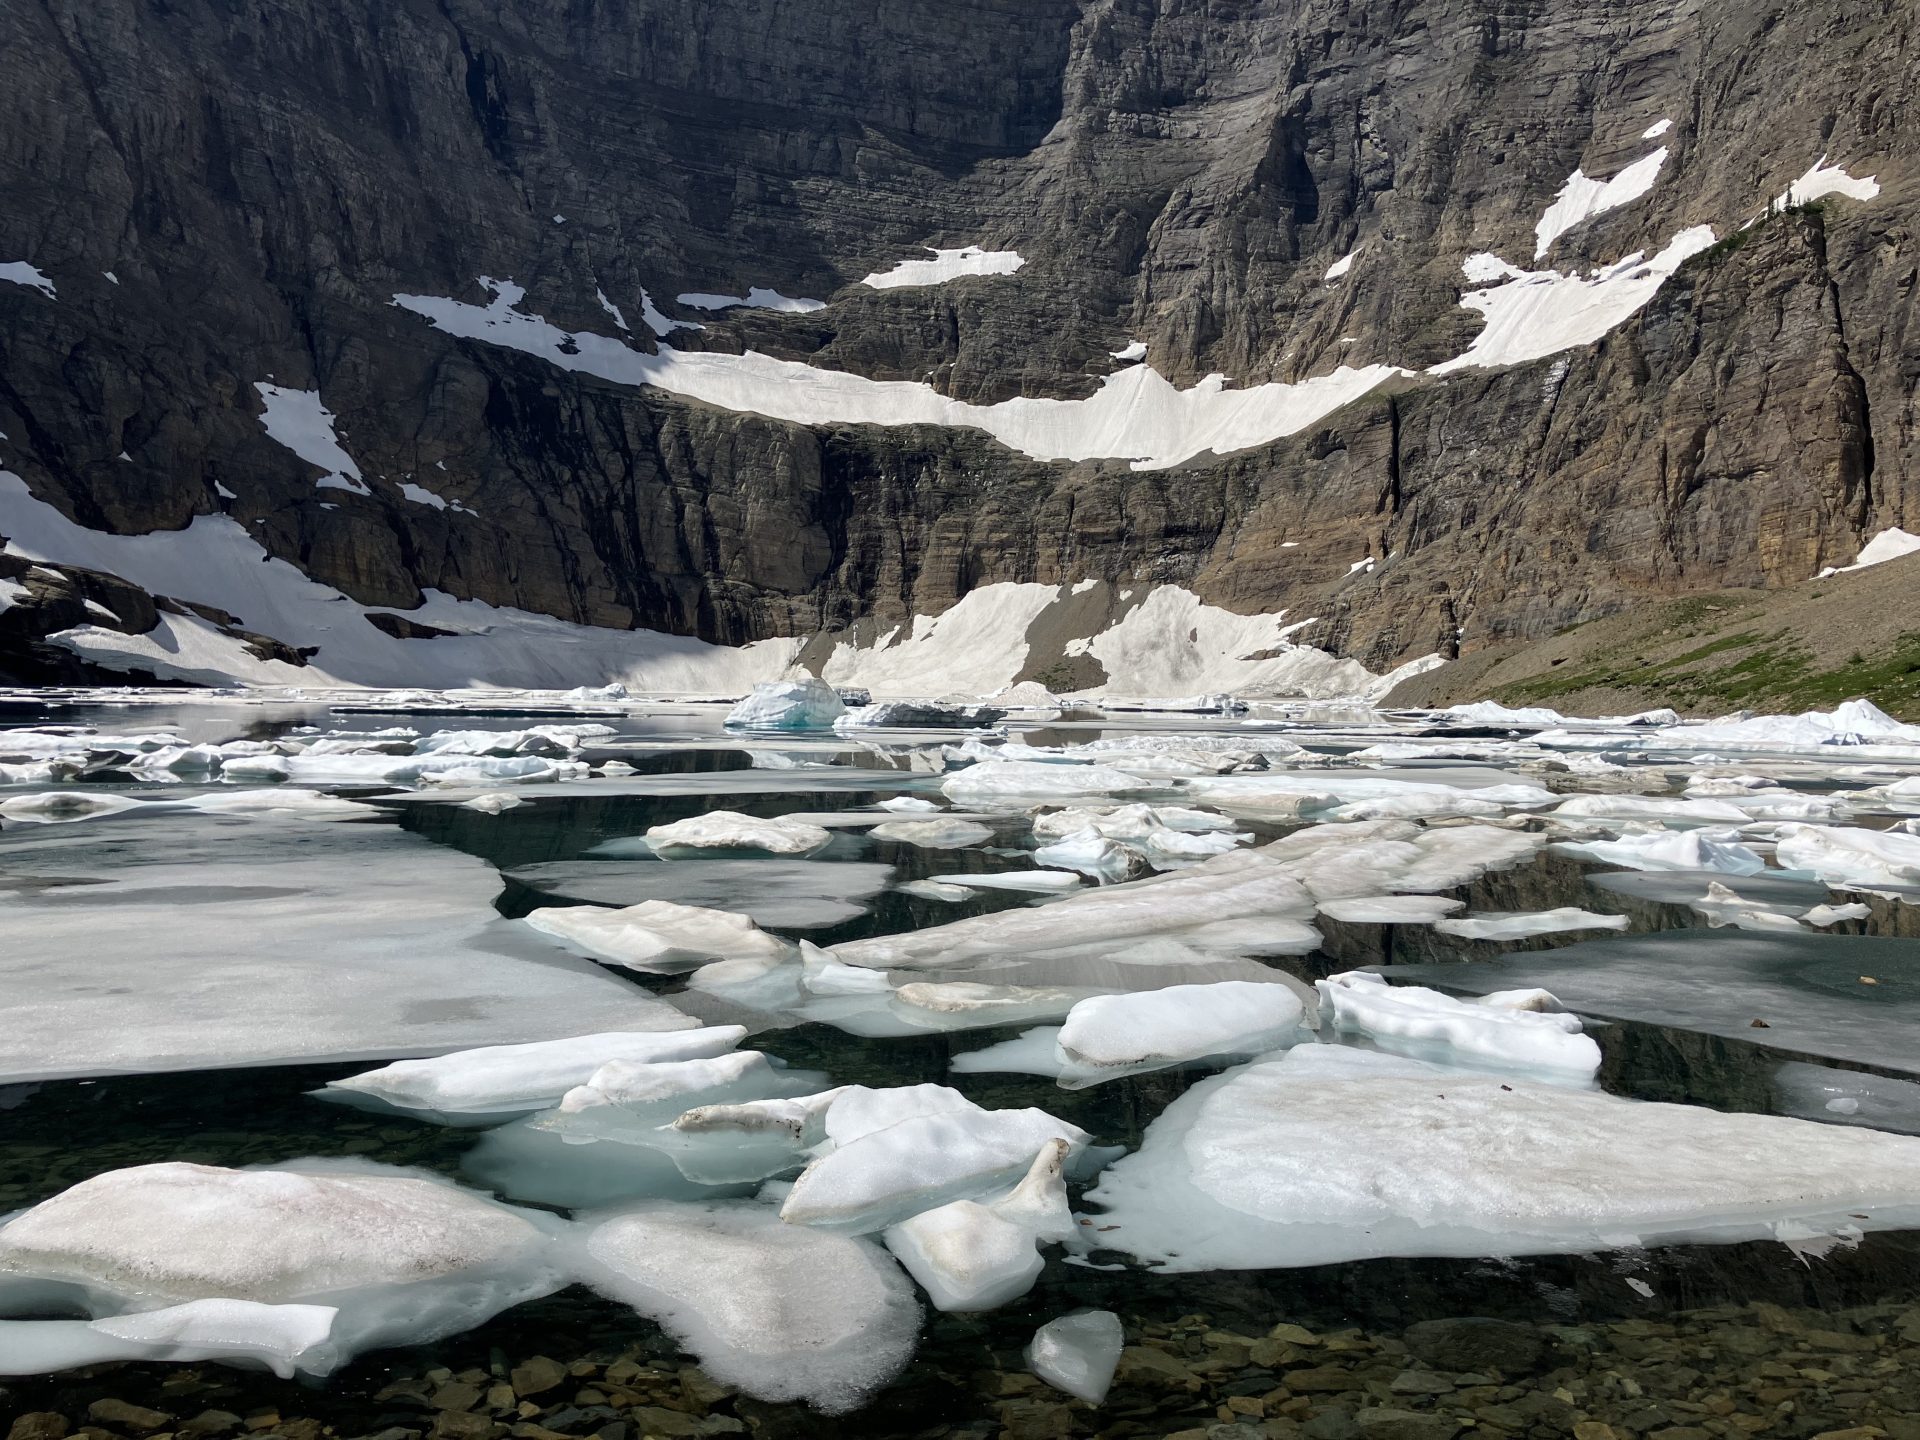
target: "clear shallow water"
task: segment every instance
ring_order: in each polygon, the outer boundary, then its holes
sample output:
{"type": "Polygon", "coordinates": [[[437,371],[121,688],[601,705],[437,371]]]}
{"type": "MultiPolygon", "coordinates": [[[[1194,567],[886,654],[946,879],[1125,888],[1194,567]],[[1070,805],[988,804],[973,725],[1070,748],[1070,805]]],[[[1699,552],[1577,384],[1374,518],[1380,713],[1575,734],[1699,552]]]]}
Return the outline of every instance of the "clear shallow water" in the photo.
{"type": "MultiPolygon", "coordinates": [[[[120,1400],[168,1414],[161,1431],[208,1410],[236,1414],[257,1433],[307,1436],[306,1419],[348,1436],[403,1429],[448,1440],[546,1431],[632,1440],[646,1434],[1148,1436],[1244,1425],[1257,1435],[1453,1435],[1470,1415],[1474,1434],[1567,1435],[1580,1423],[1607,1423],[1617,1435],[1821,1434],[1868,1418],[1899,1437],[1898,1415],[1920,1415],[1920,1236],[1894,1231],[1810,1255],[1773,1242],[1506,1260],[1381,1260],[1287,1270],[1167,1275],[1050,1263],[1033,1292],[995,1312],[929,1316],[918,1355],[902,1377],[856,1415],[824,1420],[800,1406],[765,1404],[712,1385],[656,1326],[578,1289],[513,1309],[473,1332],[417,1349],[371,1353],[318,1386],[201,1364],[109,1366],[95,1372],[0,1382],[0,1414],[56,1411],[80,1423],[96,1400],[120,1400]],[[1036,1325],[1082,1305],[1116,1310],[1132,1345],[1108,1402],[1096,1412],[1034,1382],[1019,1353],[1036,1325]],[[499,1393],[537,1355],[577,1372],[545,1388],[499,1393]],[[1417,1328],[1464,1317],[1500,1319],[1509,1329],[1417,1328]]],[[[0,1088],[0,1213],[31,1204],[103,1170],[170,1159],[242,1167],[320,1154],[424,1167],[463,1179],[474,1132],[344,1110],[307,1093],[364,1066],[323,1064],[52,1081],[0,1088]]],[[[493,816],[436,801],[384,800],[377,820],[502,870],[494,908],[509,920],[557,897],[504,872],[576,862],[602,843],[719,806],[761,816],[848,811],[925,779],[751,769],[739,748],[704,748],[692,722],[616,752],[641,772],[606,789],[661,783],[657,792],[596,794],[594,781],[493,816]]],[[[846,1084],[948,1083],[989,1108],[1039,1105],[1111,1144],[1137,1148],[1148,1125],[1206,1070],[1153,1073],[1072,1092],[1030,1075],[952,1075],[951,1056],[1017,1035],[1024,1025],[878,1041],[808,1024],[758,1034],[751,1044],[846,1084]]],[[[1798,1113],[1779,1076],[1787,1063],[1836,1064],[1763,1031],[1712,1033],[1636,1019],[1598,1025],[1602,1087],[1617,1095],[1763,1113],[1798,1113]]],[[[1454,891],[1471,912],[1579,906],[1630,916],[1632,931],[1602,946],[1699,924],[1684,904],[1592,884],[1600,868],[1549,853],[1454,891]]],[[[1326,942],[1312,955],[1269,962],[1308,980],[1358,966],[1494,960],[1520,967],[1579,935],[1501,944],[1455,941],[1424,926],[1322,922],[1326,942]]],[[[848,830],[812,865],[886,864],[899,880],[1029,867],[1024,825],[1007,820],[982,850],[934,851],[867,841],[848,830]]],[[[1020,893],[983,891],[956,905],[891,892],[859,899],[866,912],[829,924],[774,930],[824,945],[1033,904],[1020,893]]],[[[1914,907],[1888,899],[1854,930],[1889,938],[1913,934],[1914,907]]],[[[86,822],[139,834],[164,847],[170,822],[159,816],[86,822]]],[[[674,995],[681,981],[613,972],[641,991],[674,995]]],[[[877,767],[872,753],[831,745],[809,755],[877,767]]],[[[8,827],[7,843],[56,839],[73,829],[8,827]]],[[[208,736],[236,734],[231,719],[180,714],[208,736]]],[[[1838,1068],[1897,1077],[1912,1067],[1853,1059],[1838,1068]]],[[[1680,990],[1691,983],[1686,950],[1675,950],[1666,977],[1680,990]]],[[[256,736],[322,717],[292,714],[260,722],[256,736]]],[[[1741,936],[1713,931],[1710,948],[1740,944],[1741,936]]],[[[114,1434],[144,1433],[125,1419],[104,1424],[114,1434]]],[[[1491,988],[1462,972],[1457,989],[1491,988]]],[[[1920,966],[1903,951],[1888,971],[1920,966]]],[[[1254,825],[1264,839],[1292,826],[1254,825]]]]}

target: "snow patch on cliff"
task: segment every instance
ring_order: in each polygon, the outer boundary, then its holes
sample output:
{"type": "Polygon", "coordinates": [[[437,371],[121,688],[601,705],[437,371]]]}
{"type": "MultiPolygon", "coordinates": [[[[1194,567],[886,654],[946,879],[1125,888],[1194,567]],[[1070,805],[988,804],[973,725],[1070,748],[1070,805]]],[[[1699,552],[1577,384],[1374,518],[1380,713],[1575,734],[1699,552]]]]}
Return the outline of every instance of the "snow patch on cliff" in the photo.
{"type": "Polygon", "coordinates": [[[296,390],[264,382],[254,384],[266,407],[259,418],[269,437],[324,473],[315,483],[316,488],[344,489],[360,495],[370,494],[353,459],[340,444],[334,429],[335,416],[321,402],[320,392],[296,390]]]}
{"type": "Polygon", "coordinates": [[[1880,194],[1880,188],[1875,177],[1852,178],[1844,167],[1828,166],[1824,155],[1808,171],[1792,183],[1774,202],[1774,207],[1781,210],[1810,203],[1835,194],[1862,201],[1872,200],[1880,194]]]}
{"type": "Polygon", "coordinates": [[[1589,178],[1577,167],[1562,186],[1555,199],[1536,224],[1536,259],[1543,257],[1560,236],[1595,216],[1620,207],[1644,196],[1651,190],[1670,152],[1664,146],[1621,170],[1606,181],[1589,178]]]}
{"type": "Polygon", "coordinates": [[[25,287],[39,290],[49,299],[57,298],[54,284],[44,273],[25,261],[0,263],[0,280],[25,287]]]}
{"type": "Polygon", "coordinates": [[[735,296],[698,292],[681,294],[676,297],[677,303],[697,309],[716,311],[732,308],[752,308],[787,313],[809,313],[826,308],[826,302],[817,299],[788,297],[775,290],[758,286],[749,288],[745,296],[735,296]]]}
{"type": "Polygon", "coordinates": [[[953,249],[927,248],[934,258],[902,260],[889,271],[869,273],[859,283],[870,288],[881,289],[934,286],[967,276],[1009,275],[1018,271],[1026,262],[1017,251],[987,251],[977,245],[953,249]]]}

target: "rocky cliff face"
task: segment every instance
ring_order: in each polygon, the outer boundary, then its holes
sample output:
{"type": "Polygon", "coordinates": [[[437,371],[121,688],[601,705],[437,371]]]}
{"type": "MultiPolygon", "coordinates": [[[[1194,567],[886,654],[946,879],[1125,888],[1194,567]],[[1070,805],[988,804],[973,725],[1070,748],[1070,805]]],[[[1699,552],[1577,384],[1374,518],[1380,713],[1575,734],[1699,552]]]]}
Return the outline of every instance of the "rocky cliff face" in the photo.
{"type": "Polygon", "coordinates": [[[940,6],[753,0],[398,0],[367,7],[294,0],[32,0],[0,10],[0,263],[29,264],[51,287],[0,282],[0,462],[72,519],[100,531],[178,530],[198,515],[229,514],[270,553],[365,603],[406,610],[428,589],[608,627],[643,626],[730,643],[938,613],[990,581],[1175,582],[1226,608],[1318,617],[1300,636],[1376,667],[1542,633],[1661,594],[1798,582],[1890,524],[1920,529],[1919,21],[1902,5],[1591,0],[959,0],[940,6]],[[650,351],[760,352],[870,379],[919,382],[964,403],[1093,396],[1131,341],[1178,387],[1218,372],[1239,388],[1379,363],[1411,371],[1281,439],[1143,472],[1127,456],[1041,461],[964,426],[795,424],[590,375],[505,345],[447,335],[392,302],[402,292],[486,303],[482,275],[524,287],[523,312],[650,351]],[[1486,251],[1529,271],[1587,272],[1699,225],[1719,236],[1604,336],[1520,363],[1426,375],[1481,333],[1461,263],[1486,251]],[[316,469],[262,426],[263,381],[322,395],[361,483],[316,488],[316,469]],[[1535,251],[1535,224],[1573,170],[1610,175],[1665,147],[1652,188],[1535,251]],[[890,290],[858,283],[931,246],[1018,250],[1019,271],[890,290]],[[1880,191],[1772,216],[1767,203],[1824,156],[1880,191]],[[802,313],[675,304],[687,291],[745,295],[752,286],[830,302],[802,313]],[[642,315],[701,322],[657,338],[642,315]]]}

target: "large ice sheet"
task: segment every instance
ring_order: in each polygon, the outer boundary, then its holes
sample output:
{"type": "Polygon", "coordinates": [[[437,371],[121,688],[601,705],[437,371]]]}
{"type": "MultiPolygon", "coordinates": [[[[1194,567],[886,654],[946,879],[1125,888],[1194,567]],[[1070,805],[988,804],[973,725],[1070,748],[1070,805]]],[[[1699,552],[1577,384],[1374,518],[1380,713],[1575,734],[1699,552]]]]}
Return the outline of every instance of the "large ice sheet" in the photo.
{"type": "Polygon", "coordinates": [[[310,1160],[251,1172],[171,1161],[98,1174],[0,1225],[0,1308],[45,1309],[56,1295],[90,1310],[95,1320],[129,1314],[133,1323],[108,1327],[107,1333],[144,1343],[182,1332],[205,1343],[223,1332],[255,1348],[289,1350],[287,1304],[331,1307],[326,1350],[300,1367],[319,1371],[370,1346],[428,1341],[469,1328],[511,1305],[559,1290],[570,1276],[555,1243],[565,1222],[496,1203],[436,1176],[363,1162],[310,1160]],[[202,1301],[250,1302],[271,1312],[178,1313],[167,1309],[202,1301]],[[141,1324],[140,1311],[163,1313],[141,1324]]]}
{"type": "Polygon", "coordinates": [[[762,1401],[804,1401],[831,1415],[853,1410],[901,1371],[914,1351],[921,1314],[909,1284],[890,1257],[869,1241],[784,1224],[770,1207],[749,1203],[710,1202],[702,1205],[653,1203],[598,1220],[583,1247],[582,1274],[590,1286],[660,1322],[694,1354],[708,1373],[762,1401]]]}
{"type": "Polygon", "coordinates": [[[0,875],[27,881],[76,880],[11,896],[0,907],[0,989],[7,995],[8,1021],[0,1030],[0,1080],[293,1062],[431,1055],[474,1046],[551,1039],[578,1033],[583,1015],[604,1029],[656,1030],[690,1027],[694,1021],[586,961],[563,956],[491,910],[500,881],[489,865],[376,820],[350,823],[266,815],[242,821],[188,813],[155,817],[151,824],[73,827],[0,837],[0,875]]]}
{"type": "Polygon", "coordinates": [[[991,759],[950,775],[942,784],[942,792],[955,803],[982,806],[1039,800],[1108,795],[1154,788],[1155,783],[1110,766],[991,759]]]}
{"type": "Polygon", "coordinates": [[[1743,1240],[1827,1230],[1903,1227],[1920,1220],[1920,1140],[1773,1117],[1626,1100],[1601,1093],[1459,1071],[1345,1046],[1306,1046],[1196,1085],[1151,1124],[1141,1150],[1110,1167],[1087,1199],[1107,1208],[1097,1242],[1180,1271],[1302,1266],[1389,1255],[1495,1256],[1600,1250],[1669,1243],[1743,1240]]]}
{"type": "Polygon", "coordinates": [[[1805,933],[1793,935],[1713,930],[1683,930],[1591,940],[1554,951],[1515,953],[1472,965],[1398,966],[1383,971],[1393,979],[1477,993],[1538,986],[1551,990],[1568,1009],[1587,1016],[1663,1025],[1824,1057],[1873,1064],[1904,1073],[1920,1074],[1913,1038],[1920,1015],[1920,940],[1805,933]]]}

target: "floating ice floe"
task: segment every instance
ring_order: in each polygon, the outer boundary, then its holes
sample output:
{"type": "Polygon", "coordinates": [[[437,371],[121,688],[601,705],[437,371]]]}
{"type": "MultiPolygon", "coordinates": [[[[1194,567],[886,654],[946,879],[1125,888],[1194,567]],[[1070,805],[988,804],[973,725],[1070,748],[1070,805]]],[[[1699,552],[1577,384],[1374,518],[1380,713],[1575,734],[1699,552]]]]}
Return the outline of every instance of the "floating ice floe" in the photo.
{"type": "Polygon", "coordinates": [[[725,724],[730,728],[793,731],[831,729],[848,711],[837,691],[823,680],[810,676],[802,679],[764,682],[755,685],[752,693],[727,713],[725,724]]]}
{"type": "Polygon", "coordinates": [[[1691,822],[1703,824],[1742,824],[1749,818],[1746,811],[1729,801],[1707,798],[1676,798],[1615,793],[1573,796],[1563,801],[1550,812],[1553,816],[1659,820],[1665,822],[1691,822]]]}
{"type": "Polygon", "coordinates": [[[1034,862],[1041,866],[1075,871],[1102,882],[1124,881],[1146,869],[1145,856],[1139,851],[1103,836],[1090,828],[1067,835],[1034,851],[1034,862]]]}
{"type": "Polygon", "coordinates": [[[1449,897],[1425,895],[1365,895],[1333,898],[1318,903],[1319,913],[1327,918],[1348,923],[1389,924],[1432,924],[1462,908],[1466,902],[1449,897]]]}
{"type": "MultiPolygon", "coordinates": [[[[42,876],[93,882],[33,888],[0,904],[0,990],[7,995],[7,1025],[0,1028],[0,1081],[329,1060],[367,1061],[575,1035],[585,1015],[603,1029],[654,1030],[691,1027],[690,1018],[587,961],[562,954],[492,908],[501,883],[493,866],[374,818],[366,808],[318,797],[368,821],[266,809],[238,826],[219,813],[171,812],[163,845],[136,826],[92,826],[0,838],[0,869],[16,882],[42,876]],[[57,961],[74,954],[88,957],[81,967],[57,961]]],[[[212,799],[285,802],[286,792],[235,791],[212,799]]]]}
{"type": "Polygon", "coordinates": [[[992,839],[994,831],[975,822],[953,819],[909,820],[887,821],[873,827],[868,833],[872,839],[909,844],[922,848],[955,849],[977,845],[992,839]]]}
{"type": "Polygon", "coordinates": [[[692,1108],[816,1093],[826,1087],[826,1078],[818,1072],[791,1070],[759,1051],[732,1051],[708,1057],[652,1062],[614,1059],[600,1065],[585,1082],[565,1092],[558,1105],[527,1122],[530,1128],[547,1131],[571,1140],[649,1144],[651,1132],[692,1108]]]}
{"type": "Polygon", "coordinates": [[[1031,799],[1108,795],[1153,788],[1153,782],[1108,766],[996,760],[975,764],[948,777],[940,787],[948,799],[960,804],[989,804],[1031,799]]]}
{"type": "MultiPolygon", "coordinates": [[[[807,930],[833,925],[865,913],[868,901],[886,889],[894,868],[884,863],[827,862],[766,857],[710,859],[686,858],[660,864],[643,840],[635,846],[650,858],[632,861],[593,858],[537,864],[508,871],[510,878],[546,896],[585,901],[597,905],[630,906],[652,898],[737,912],[764,926],[807,930]]],[[[616,841],[587,852],[592,857],[624,843],[616,841]]]]}
{"type": "Polygon", "coordinates": [[[1173,1103],[1149,1128],[1142,1149],[1110,1166],[1086,1199],[1107,1209],[1097,1242],[1178,1271],[1306,1266],[1380,1256],[1504,1256],[1757,1239],[1840,1228],[1878,1229],[1911,1226],[1920,1215],[1920,1141],[1781,1118],[1623,1099],[1597,1092],[1476,1074],[1344,1046],[1313,1045],[1202,1082],[1173,1103]]]}
{"type": "Polygon", "coordinates": [[[1024,1354],[1033,1374],[1055,1388],[1098,1407],[1104,1401],[1125,1345],[1124,1329],[1116,1313],[1104,1310],[1081,1310],[1051,1321],[1037,1329],[1024,1354]]]}
{"type": "Polygon", "coordinates": [[[1026,263],[1018,251],[988,251],[975,244],[952,249],[927,248],[933,259],[904,259],[887,271],[867,274],[859,283],[869,288],[886,289],[939,285],[967,276],[1012,275],[1026,263]]]}
{"type": "Polygon", "coordinates": [[[1782,1112],[1801,1118],[1908,1134],[1920,1134],[1920,1083],[1870,1073],[1792,1061],[1783,1064],[1774,1072],[1774,1093],[1782,1112]]]}
{"type": "Polygon", "coordinates": [[[331,1098],[370,1097],[395,1108],[482,1123],[552,1107],[571,1089],[588,1081],[601,1065],[611,1061],[660,1062],[708,1058],[730,1052],[747,1033],[743,1026],[729,1025],[672,1031],[599,1033],[520,1045],[485,1047],[422,1060],[402,1061],[328,1084],[320,1093],[331,1098]]]}
{"type": "Polygon", "coordinates": [[[683,820],[653,827],[644,833],[648,845],[663,858],[671,858],[674,852],[710,849],[737,849],[762,850],[780,856],[802,856],[814,853],[830,843],[832,836],[823,827],[782,818],[763,818],[725,810],[713,810],[683,820]]]}
{"type": "Polygon", "coordinates": [[[1482,914],[1461,918],[1440,919],[1434,926],[1438,932],[1466,939],[1499,941],[1529,939],[1540,935],[1588,930],[1627,930],[1632,923],[1628,916],[1600,914],[1576,907],[1561,907],[1552,910],[1511,914],[1482,914]]]}
{"type": "Polygon", "coordinates": [[[964,705],[922,700],[889,700],[850,709],[833,723],[835,730],[843,732],[873,729],[937,730],[944,729],[974,729],[992,726],[1004,717],[1006,711],[987,705],[964,705]]]}
{"type": "Polygon", "coordinates": [[[1920,888],[1920,837],[1887,831],[1835,826],[1791,825],[1782,827],[1776,845],[1776,856],[1783,867],[1811,872],[1830,885],[1861,889],[1920,888]]]}
{"type": "Polygon", "coordinates": [[[483,793],[461,803],[461,808],[473,810],[488,814],[498,814],[526,803],[523,799],[508,792],[492,791],[483,793]]]}
{"type": "Polygon", "coordinates": [[[1271,984],[1237,981],[1172,986],[1156,990],[1087,998],[1073,1005],[1055,1040],[1064,1060],[1091,1068],[1160,1066],[1218,1055],[1253,1053],[1281,1047],[1294,1037],[1306,1015],[1302,999],[1284,977],[1271,984]]]}
{"type": "Polygon", "coordinates": [[[582,1248],[582,1276],[591,1287],[665,1326],[714,1378],[765,1402],[803,1401],[831,1415],[856,1409],[905,1367],[916,1345],[921,1313],[909,1284],[890,1257],[870,1241],[784,1224],[772,1208],[742,1201],[698,1204],[652,1203],[596,1220],[582,1248]]]}
{"type": "Polygon", "coordinates": [[[714,959],[785,959],[793,953],[788,943],[763,931],[745,915],[651,899],[616,911],[588,905],[538,908],[524,917],[527,926],[563,941],[597,959],[647,973],[676,974],[714,959]]]}
{"type": "MultiPolygon", "coordinates": [[[[557,1291],[570,1279],[555,1243],[564,1221],[504,1206],[428,1174],[365,1163],[309,1161],[273,1169],[245,1171],[174,1162],[104,1172],[18,1214],[0,1228],[0,1308],[42,1309],[58,1298],[91,1310],[109,1335],[143,1344],[165,1343],[167,1333],[214,1358],[277,1358],[285,1368],[320,1373],[370,1347],[433,1340],[468,1329],[511,1305],[557,1291]],[[316,1316],[285,1313],[290,1304],[334,1309],[323,1343],[312,1343],[316,1316]],[[261,1311],[167,1311],[202,1301],[251,1302],[261,1311]]],[[[31,1350],[33,1326],[16,1329],[31,1350]]]]}
{"type": "MultiPolygon", "coordinates": [[[[1309,925],[1314,903],[1301,884],[1260,851],[1237,851],[1166,876],[1072,895],[1038,909],[1004,911],[895,935],[841,943],[833,951],[842,962],[872,968],[948,967],[1000,956],[1051,958],[1068,964],[1079,958],[1125,959],[1129,947],[1175,937],[1253,953],[1306,953],[1319,943],[1319,934],[1309,925]]],[[[994,877],[969,875],[954,878],[970,888],[994,877]]]]}
{"type": "Polygon", "coordinates": [[[167,1307],[87,1321],[0,1321],[0,1376],[40,1374],[109,1362],[132,1361],[197,1362],[211,1360],[248,1367],[259,1365],[282,1377],[328,1374],[345,1359],[331,1332],[340,1311],[331,1306],[298,1304],[274,1305],[231,1299],[204,1299],[167,1307]]]}
{"type": "MultiPolygon", "coordinates": [[[[796,1180],[779,1213],[787,1222],[853,1232],[880,1230],[954,1199],[978,1198],[1010,1184],[1026,1171],[1039,1151],[1053,1139],[1065,1140],[1076,1154],[1089,1139],[1085,1132],[1038,1109],[988,1110],[972,1106],[910,1116],[843,1140],[837,1136],[835,1148],[811,1162],[796,1180]]],[[[835,1116],[830,1110],[827,1122],[832,1135],[835,1116]]]]}
{"type": "Polygon", "coordinates": [[[1585,940],[1553,951],[1510,952],[1486,963],[1388,967],[1387,974],[1396,981],[1439,985],[1469,993],[1544,986],[1581,1016],[1695,1031],[1733,1041],[1874,1066],[1904,1074],[1920,1074],[1920,1062],[1911,1043],[1917,1008],[1911,989],[1898,979],[1913,942],[1889,938],[1810,933],[1772,933],[1695,928],[1585,940]]]}
{"type": "Polygon", "coordinates": [[[1712,870],[1734,875],[1754,875],[1765,869],[1765,860],[1753,850],[1737,842],[1733,831],[1712,832],[1701,830],[1661,831],[1650,833],[1630,833],[1611,840],[1556,843],[1553,848],[1559,852],[1639,870],[1712,870]]]}
{"type": "Polygon", "coordinates": [[[1794,716],[1763,716],[1686,725],[1632,741],[1637,747],[1667,750],[1682,747],[1692,751],[1817,751],[1830,755],[1829,747],[1857,747],[1867,752],[1907,756],[1920,751],[1920,727],[1900,722],[1863,698],[1844,702],[1829,712],[1811,711],[1794,716]]]}
{"type": "Polygon", "coordinates": [[[1390,985],[1380,976],[1369,972],[1348,972],[1317,981],[1322,1017],[1336,1032],[1362,1035],[1385,1048],[1447,1060],[1544,1074],[1549,1078],[1591,1079],[1602,1061],[1598,1045],[1585,1034],[1578,1017],[1562,1012],[1552,996],[1540,990],[1489,995],[1477,1001],[1463,1001],[1423,987],[1390,985]]]}

